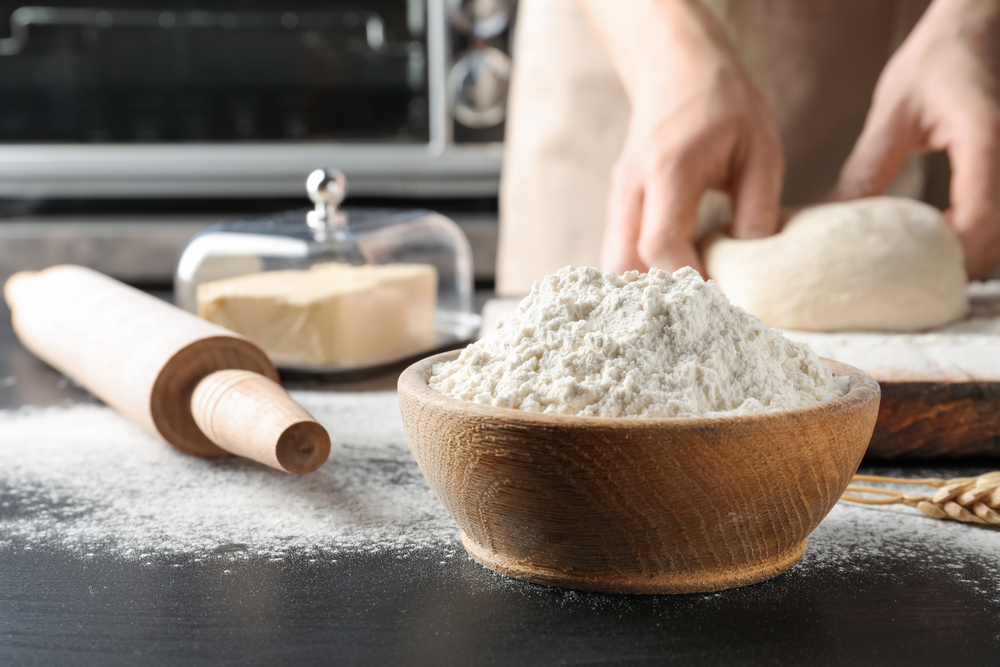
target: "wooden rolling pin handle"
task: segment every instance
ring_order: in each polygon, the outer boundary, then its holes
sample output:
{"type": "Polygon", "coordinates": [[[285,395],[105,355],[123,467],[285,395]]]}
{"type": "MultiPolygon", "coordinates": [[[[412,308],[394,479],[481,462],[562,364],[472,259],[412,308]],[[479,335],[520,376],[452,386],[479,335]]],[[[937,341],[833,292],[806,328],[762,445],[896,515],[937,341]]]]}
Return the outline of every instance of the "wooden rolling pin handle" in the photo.
{"type": "Polygon", "coordinates": [[[212,373],[199,381],[191,396],[190,408],[195,423],[210,440],[224,450],[290,473],[303,474],[314,471],[326,461],[330,451],[330,439],[326,430],[277,383],[259,374],[243,370],[222,370],[212,373]]]}

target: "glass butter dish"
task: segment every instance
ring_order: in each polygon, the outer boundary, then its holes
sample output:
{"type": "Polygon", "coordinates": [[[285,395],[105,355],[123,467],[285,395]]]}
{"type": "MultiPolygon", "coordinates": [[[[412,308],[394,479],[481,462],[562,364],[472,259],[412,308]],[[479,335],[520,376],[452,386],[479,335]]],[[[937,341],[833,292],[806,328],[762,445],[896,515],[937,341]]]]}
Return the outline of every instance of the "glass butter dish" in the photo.
{"type": "Polygon", "coordinates": [[[469,341],[477,333],[481,320],[473,311],[473,265],[468,240],[453,221],[432,211],[338,207],[346,194],[346,178],[337,170],[316,170],[305,183],[316,209],[284,212],[259,219],[215,224],[195,236],[182,253],[175,274],[175,298],[178,306],[243,335],[260,345],[280,369],[322,373],[355,370],[387,364],[469,341]]]}

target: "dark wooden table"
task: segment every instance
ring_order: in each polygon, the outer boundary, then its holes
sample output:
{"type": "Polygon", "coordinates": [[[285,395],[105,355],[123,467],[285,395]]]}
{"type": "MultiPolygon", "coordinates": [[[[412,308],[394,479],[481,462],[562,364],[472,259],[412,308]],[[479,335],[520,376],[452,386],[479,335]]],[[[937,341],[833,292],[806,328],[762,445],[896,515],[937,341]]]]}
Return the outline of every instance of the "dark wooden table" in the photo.
{"type": "MultiPolygon", "coordinates": [[[[942,567],[948,556],[915,536],[908,545],[895,544],[889,557],[870,541],[858,545],[842,568],[800,567],[763,584],[714,594],[652,597],[599,595],[565,591],[503,579],[464,557],[452,559],[448,567],[428,566],[443,556],[432,551],[421,556],[339,554],[336,561],[289,557],[277,563],[255,558],[175,559],[170,564],[138,563],[99,553],[86,560],[57,549],[0,548],[0,665],[223,665],[234,664],[453,665],[666,664],[693,665],[1000,665],[1000,557],[942,567]]],[[[13,374],[17,383],[0,386],[0,409],[96,401],[23,350],[10,330],[9,313],[0,308],[0,380],[13,374]]],[[[924,463],[912,473],[979,474],[993,464],[981,461],[924,463]]],[[[391,373],[330,389],[347,390],[392,386],[391,373]]],[[[864,472],[879,474],[887,467],[865,464],[864,472]]]]}

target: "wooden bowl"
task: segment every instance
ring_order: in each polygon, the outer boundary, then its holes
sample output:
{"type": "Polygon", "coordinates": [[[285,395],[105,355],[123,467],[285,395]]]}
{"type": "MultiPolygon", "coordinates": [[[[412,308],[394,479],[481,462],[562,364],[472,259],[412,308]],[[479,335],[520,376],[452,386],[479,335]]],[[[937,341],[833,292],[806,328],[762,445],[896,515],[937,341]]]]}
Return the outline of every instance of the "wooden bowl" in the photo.
{"type": "Polygon", "coordinates": [[[732,588],[765,580],[791,568],[803,554],[806,537],[832,509],[856,471],[873,432],[881,393],[877,382],[856,368],[824,359],[835,375],[850,375],[849,393],[834,401],[800,409],[751,415],[693,418],[600,418],[537,413],[484,406],[438,394],[426,384],[433,365],[458,356],[455,351],[426,358],[406,369],[399,379],[399,399],[409,446],[431,488],[461,528],[464,548],[481,565],[514,578],[560,587],[618,593],[692,593],[732,588]]]}

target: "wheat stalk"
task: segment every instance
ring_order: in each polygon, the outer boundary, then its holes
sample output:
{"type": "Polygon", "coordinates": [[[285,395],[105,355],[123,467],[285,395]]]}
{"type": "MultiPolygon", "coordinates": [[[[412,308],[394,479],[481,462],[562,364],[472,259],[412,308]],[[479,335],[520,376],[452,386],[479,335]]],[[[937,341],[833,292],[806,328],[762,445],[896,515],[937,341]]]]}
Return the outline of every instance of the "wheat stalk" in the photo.
{"type": "Polygon", "coordinates": [[[938,519],[950,519],[964,522],[994,525],[1000,525],[1000,471],[977,476],[947,480],[938,478],[908,479],[862,475],[856,475],[852,478],[852,485],[848,486],[841,500],[871,505],[902,504],[918,509],[926,515],[938,519]],[[920,485],[936,487],[937,491],[930,496],[866,486],[855,486],[853,482],[875,482],[893,484],[920,485]],[[884,496],[879,498],[869,498],[853,495],[852,492],[873,494],[884,496]]]}

